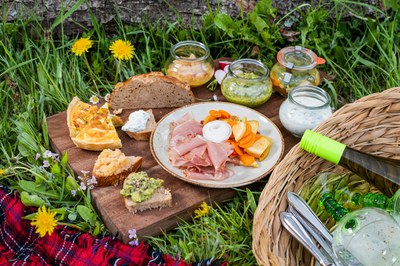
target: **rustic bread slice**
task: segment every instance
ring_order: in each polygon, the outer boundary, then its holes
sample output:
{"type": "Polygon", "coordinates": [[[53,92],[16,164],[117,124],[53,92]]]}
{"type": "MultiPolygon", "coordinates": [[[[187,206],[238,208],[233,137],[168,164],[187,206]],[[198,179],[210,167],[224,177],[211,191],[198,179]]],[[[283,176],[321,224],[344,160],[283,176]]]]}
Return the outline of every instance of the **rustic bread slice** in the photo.
{"type": "Polygon", "coordinates": [[[133,138],[136,140],[149,140],[151,134],[155,128],[157,124],[153,113],[151,109],[145,111],[150,115],[149,121],[148,119],[145,130],[134,132],[128,130],[124,130],[124,126],[122,129],[124,131],[132,138],[133,138]]]}
{"type": "Polygon", "coordinates": [[[148,175],[145,171],[140,171],[142,172],[133,173],[128,176],[124,181],[123,187],[120,193],[123,195],[126,208],[132,213],[140,212],[145,210],[152,209],[168,207],[172,207],[172,196],[170,191],[163,187],[164,181],[161,179],[150,177],[148,175]]]}
{"type": "Polygon", "coordinates": [[[170,191],[163,187],[159,187],[154,193],[150,199],[146,201],[137,203],[133,201],[126,197],[124,197],[125,205],[129,212],[133,213],[140,212],[145,210],[154,209],[159,209],[168,207],[172,207],[172,196],[170,192],[170,191]]]}
{"type": "Polygon", "coordinates": [[[114,109],[130,109],[153,108],[164,108],[179,107],[196,102],[195,101],[195,97],[188,83],[179,80],[173,77],[167,76],[160,72],[151,72],[151,73],[134,76],[122,83],[117,83],[109,98],[110,107],[114,109]]]}
{"type": "Polygon", "coordinates": [[[92,175],[96,177],[97,182],[97,186],[108,186],[112,185],[116,186],[122,184],[126,177],[131,173],[135,172],[139,169],[142,164],[142,157],[138,156],[127,156],[118,149],[114,150],[108,149],[104,149],[100,154],[97,159],[93,168],[92,175]]]}

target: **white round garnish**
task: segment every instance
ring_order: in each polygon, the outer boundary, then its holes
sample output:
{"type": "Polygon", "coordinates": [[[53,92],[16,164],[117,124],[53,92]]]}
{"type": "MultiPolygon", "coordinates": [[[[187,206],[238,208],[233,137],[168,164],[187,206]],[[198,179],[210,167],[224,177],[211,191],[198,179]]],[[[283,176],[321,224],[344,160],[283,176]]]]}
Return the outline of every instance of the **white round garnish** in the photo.
{"type": "Polygon", "coordinates": [[[218,143],[225,141],[231,136],[232,131],[231,126],[227,123],[223,121],[217,120],[209,122],[203,127],[203,137],[208,140],[213,142],[218,143]]]}

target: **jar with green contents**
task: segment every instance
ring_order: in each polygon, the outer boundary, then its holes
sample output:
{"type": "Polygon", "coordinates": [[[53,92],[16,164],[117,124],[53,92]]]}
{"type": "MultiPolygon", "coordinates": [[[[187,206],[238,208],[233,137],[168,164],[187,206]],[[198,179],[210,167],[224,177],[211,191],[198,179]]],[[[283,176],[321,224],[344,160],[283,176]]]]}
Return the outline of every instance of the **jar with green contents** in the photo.
{"type": "Polygon", "coordinates": [[[315,67],[318,65],[326,63],[324,59],[319,57],[311,50],[298,46],[293,46],[291,47],[287,47],[280,50],[277,55],[277,63],[272,67],[270,75],[274,90],[278,92],[285,97],[287,97],[289,92],[295,87],[302,85],[311,85],[318,86],[320,83],[320,76],[318,71],[315,67]]]}
{"type": "Polygon", "coordinates": [[[269,70],[262,62],[252,59],[240,59],[229,65],[228,72],[221,84],[221,91],[223,95],[228,101],[250,107],[256,107],[262,105],[271,97],[272,91],[272,83],[269,77],[269,70]]]}

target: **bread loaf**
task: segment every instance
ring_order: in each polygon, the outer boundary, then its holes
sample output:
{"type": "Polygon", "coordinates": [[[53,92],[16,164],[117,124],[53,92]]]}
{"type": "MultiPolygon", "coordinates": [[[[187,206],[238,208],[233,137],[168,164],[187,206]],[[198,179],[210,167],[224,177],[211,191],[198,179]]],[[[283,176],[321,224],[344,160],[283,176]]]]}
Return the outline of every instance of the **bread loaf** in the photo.
{"type": "Polygon", "coordinates": [[[157,124],[153,113],[151,109],[145,111],[150,115],[149,119],[146,124],[146,128],[143,130],[133,132],[128,129],[125,128],[125,125],[129,122],[128,120],[122,128],[123,131],[127,133],[130,137],[135,139],[136,140],[149,140],[151,134],[155,128],[157,124]]]}
{"type": "Polygon", "coordinates": [[[134,76],[124,82],[117,83],[109,98],[110,107],[114,109],[129,109],[166,108],[179,107],[196,102],[195,101],[195,97],[188,83],[183,82],[173,77],[167,76],[160,72],[151,72],[151,73],[134,76]]]}
{"type": "Polygon", "coordinates": [[[116,186],[123,183],[126,177],[133,172],[137,171],[140,167],[142,163],[142,157],[131,156],[127,156],[118,149],[114,150],[108,149],[104,149],[100,154],[95,163],[92,173],[96,178],[98,186],[107,186],[112,185],[116,186]]]}

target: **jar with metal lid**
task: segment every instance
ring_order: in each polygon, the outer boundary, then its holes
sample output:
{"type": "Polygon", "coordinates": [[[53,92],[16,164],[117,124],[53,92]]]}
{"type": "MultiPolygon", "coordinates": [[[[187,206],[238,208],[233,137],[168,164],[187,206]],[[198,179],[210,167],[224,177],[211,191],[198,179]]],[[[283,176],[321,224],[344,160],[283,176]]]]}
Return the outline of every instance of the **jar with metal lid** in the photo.
{"type": "Polygon", "coordinates": [[[331,100],[329,94],[320,87],[309,85],[294,87],[289,93],[287,98],[281,105],[279,111],[279,117],[282,124],[290,133],[297,137],[301,137],[306,129],[312,129],[317,126],[330,117],[332,113],[332,109],[330,105],[331,100]]]}
{"type": "Polygon", "coordinates": [[[181,41],[172,47],[170,56],[167,60],[165,66],[165,72],[167,76],[172,76],[180,80],[188,83],[192,87],[197,87],[205,84],[213,78],[214,70],[214,64],[208,48],[202,43],[195,41],[181,41]]]}
{"type": "Polygon", "coordinates": [[[315,67],[320,64],[324,64],[325,60],[319,57],[311,50],[298,46],[294,46],[290,47],[287,47],[280,50],[277,55],[277,62],[271,70],[270,76],[272,81],[274,90],[278,92],[286,98],[291,89],[297,86],[308,84],[318,86],[320,83],[320,76],[318,71],[315,67]]]}
{"type": "Polygon", "coordinates": [[[269,70],[262,62],[252,59],[240,59],[229,65],[228,72],[222,81],[221,86],[221,91],[223,95],[228,101],[250,107],[256,107],[263,104],[271,97],[272,91],[272,84],[269,75],[269,70]]]}

